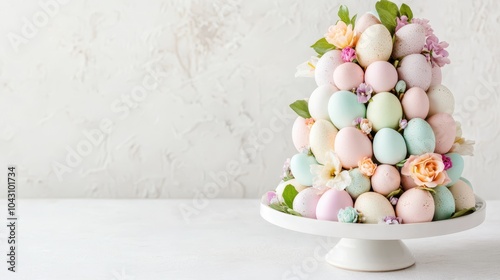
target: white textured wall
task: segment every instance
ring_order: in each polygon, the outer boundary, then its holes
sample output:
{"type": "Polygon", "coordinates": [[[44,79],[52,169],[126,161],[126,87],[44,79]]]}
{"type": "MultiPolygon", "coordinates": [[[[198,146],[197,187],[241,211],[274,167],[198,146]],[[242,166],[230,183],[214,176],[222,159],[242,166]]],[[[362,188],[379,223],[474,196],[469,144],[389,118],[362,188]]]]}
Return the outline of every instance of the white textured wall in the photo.
{"type": "MultiPolygon", "coordinates": [[[[51,15],[45,17],[39,3],[55,1],[11,1],[0,1],[0,165],[17,164],[19,171],[19,194],[24,197],[196,197],[203,193],[210,197],[256,197],[265,190],[274,188],[278,181],[283,160],[294,153],[290,132],[294,117],[287,105],[294,100],[308,96],[315,87],[313,80],[294,78],[295,67],[314,53],[309,47],[335,21],[338,4],[334,1],[248,1],[228,0],[206,1],[97,1],[63,1],[52,8],[51,15]],[[85,133],[102,130],[102,141],[88,142],[85,133]],[[213,187],[214,177],[221,181],[226,176],[229,182],[226,188],[213,187]],[[68,157],[71,149],[84,154],[80,159],[68,157]]],[[[444,68],[444,83],[456,96],[457,118],[462,119],[465,136],[476,140],[476,157],[466,159],[466,176],[474,183],[477,193],[487,198],[500,198],[500,192],[495,175],[500,168],[499,119],[500,36],[500,6],[498,1],[406,1],[418,17],[429,18],[440,39],[448,41],[452,64],[444,68]]],[[[373,8],[375,1],[344,1],[352,12],[363,12],[373,8]]]]}

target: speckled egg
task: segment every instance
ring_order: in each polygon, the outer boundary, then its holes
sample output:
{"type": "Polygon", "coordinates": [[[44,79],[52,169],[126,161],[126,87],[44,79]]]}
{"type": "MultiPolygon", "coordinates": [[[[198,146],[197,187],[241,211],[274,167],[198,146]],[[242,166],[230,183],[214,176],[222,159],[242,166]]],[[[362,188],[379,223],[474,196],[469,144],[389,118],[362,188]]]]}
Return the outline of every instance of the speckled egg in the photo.
{"type": "Polygon", "coordinates": [[[459,181],[449,188],[454,198],[455,202],[455,211],[458,211],[471,208],[475,206],[475,197],[473,191],[468,185],[468,184],[461,180],[459,180],[459,181]]]}
{"type": "Polygon", "coordinates": [[[455,121],[451,115],[446,113],[437,113],[427,118],[427,122],[431,127],[434,133],[436,142],[434,153],[444,154],[450,151],[451,148],[454,143],[456,131],[456,125],[455,121]]]}
{"type": "Polygon", "coordinates": [[[378,193],[374,192],[367,192],[362,194],[356,199],[354,207],[362,213],[364,221],[362,222],[369,224],[376,224],[383,220],[386,216],[395,216],[395,212],[393,207],[389,201],[386,197],[378,193]]]}
{"type": "Polygon", "coordinates": [[[415,87],[419,87],[426,91],[427,91],[430,85],[432,77],[432,68],[430,62],[427,61],[426,57],[420,54],[413,54],[406,56],[401,60],[400,65],[397,69],[399,77],[399,79],[406,81],[407,88],[415,87]]]}
{"type": "Polygon", "coordinates": [[[321,191],[313,187],[309,187],[299,192],[293,201],[293,209],[299,213],[304,217],[316,219],[316,210],[318,202],[321,196],[321,191]]]}
{"type": "Polygon", "coordinates": [[[358,64],[350,62],[346,62],[338,66],[335,70],[333,75],[335,84],[338,89],[343,90],[351,90],[358,87],[363,82],[364,78],[364,72],[362,68],[358,64]]]}
{"type": "Polygon", "coordinates": [[[328,112],[328,102],[330,98],[334,93],[339,90],[334,86],[328,85],[324,85],[320,86],[313,91],[308,101],[308,106],[309,112],[312,118],[316,120],[322,119],[326,120],[330,120],[328,112]]]}
{"type": "Polygon", "coordinates": [[[435,192],[431,193],[434,201],[435,209],[433,220],[435,221],[448,219],[452,216],[455,211],[455,203],[454,198],[452,194],[447,187],[443,186],[438,186],[433,189],[435,192]]]}
{"type": "Polygon", "coordinates": [[[398,98],[394,94],[387,92],[380,92],[372,97],[372,101],[368,103],[367,111],[366,113],[367,117],[372,123],[372,127],[373,131],[377,131],[383,128],[388,128],[397,129],[399,126],[399,121],[401,120],[403,111],[401,105],[398,98]]]}
{"type": "Polygon", "coordinates": [[[283,192],[286,186],[288,185],[292,185],[298,191],[296,192],[300,192],[309,187],[300,184],[296,179],[290,179],[292,180],[285,181],[281,181],[280,183],[275,190],[278,201],[283,202],[284,202],[283,196],[283,192]]]}
{"type": "Polygon", "coordinates": [[[318,86],[326,85],[330,85],[334,86],[333,78],[333,74],[337,66],[338,66],[345,62],[342,59],[340,50],[332,50],[325,53],[318,61],[316,65],[314,73],[315,73],[315,81],[318,86]]]}
{"type": "Polygon", "coordinates": [[[363,193],[370,191],[371,186],[370,183],[370,178],[360,172],[358,168],[354,168],[349,171],[349,174],[351,178],[351,183],[346,189],[347,193],[354,199],[355,199],[360,195],[363,193]]]}
{"type": "Polygon", "coordinates": [[[405,224],[414,223],[431,222],[433,218],[435,209],[434,201],[432,196],[429,191],[424,190],[417,188],[413,188],[404,192],[400,197],[396,206],[396,215],[401,218],[405,224]]]}
{"type": "Polygon", "coordinates": [[[361,35],[357,43],[356,47],[356,51],[357,59],[359,63],[362,67],[368,67],[372,63],[376,61],[386,61],[390,58],[392,51],[392,37],[389,31],[384,25],[380,24],[375,24],[368,27],[361,35]]]}
{"type": "Polygon", "coordinates": [[[433,86],[440,85],[442,82],[442,74],[441,67],[437,66],[433,66],[432,68],[432,72],[431,87],[433,86]]]}
{"type": "Polygon", "coordinates": [[[409,176],[401,174],[401,185],[403,190],[405,191],[415,187],[417,187],[417,185],[411,177],[412,176],[409,176]]]}
{"type": "Polygon", "coordinates": [[[365,83],[370,85],[375,92],[387,92],[392,90],[395,86],[398,81],[398,75],[396,70],[392,64],[386,61],[377,61],[370,64],[367,68],[365,72],[365,83]]]}
{"type": "Polygon", "coordinates": [[[370,13],[366,13],[359,17],[356,21],[354,30],[359,34],[363,33],[367,28],[373,25],[382,23],[381,22],[377,17],[370,13]]]}
{"type": "Polygon", "coordinates": [[[384,196],[386,196],[400,187],[400,174],[397,168],[392,165],[382,164],[377,166],[375,172],[371,178],[371,184],[374,191],[384,196]]]}
{"type": "Polygon", "coordinates": [[[378,162],[386,164],[394,165],[399,162],[406,158],[407,153],[407,149],[405,141],[403,137],[400,133],[393,129],[389,128],[381,128],[375,135],[373,141],[373,151],[374,155],[378,162]]]}
{"type": "Polygon", "coordinates": [[[328,110],[330,118],[332,122],[336,128],[341,129],[347,127],[353,126],[353,121],[359,117],[364,118],[366,114],[366,108],[364,104],[358,102],[356,95],[349,91],[338,91],[331,96],[328,103],[328,110]]]}
{"type": "Polygon", "coordinates": [[[425,91],[418,87],[414,87],[407,90],[404,95],[401,102],[406,119],[410,120],[414,118],[419,118],[424,119],[427,117],[429,110],[429,100],[427,95],[425,91]]]}
{"type": "Polygon", "coordinates": [[[307,124],[306,126],[305,119],[299,116],[294,122],[292,129],[292,140],[295,147],[299,152],[304,148],[309,146],[309,139],[310,129],[307,124]]]}
{"type": "Polygon", "coordinates": [[[420,118],[413,118],[408,122],[407,126],[404,130],[403,135],[407,146],[407,150],[410,155],[420,155],[426,153],[430,153],[434,152],[436,144],[436,139],[432,127],[424,120],[420,118]]]}
{"type": "Polygon", "coordinates": [[[330,189],[323,194],[319,200],[316,209],[316,216],[318,220],[338,221],[337,217],[339,210],[344,208],[353,206],[353,201],[350,195],[346,191],[342,190],[330,189]]]}
{"type": "Polygon", "coordinates": [[[464,182],[472,189],[473,189],[473,187],[470,181],[467,179],[463,177],[460,177],[460,180],[464,182]]]}
{"type": "Polygon", "coordinates": [[[437,85],[429,88],[427,92],[428,97],[430,106],[429,109],[429,116],[439,113],[444,113],[453,114],[454,110],[454,105],[455,103],[453,95],[450,90],[446,87],[442,85],[437,85]]]}
{"type": "Polygon", "coordinates": [[[302,153],[299,153],[294,155],[291,159],[290,164],[290,168],[292,173],[299,184],[306,186],[311,186],[313,179],[313,175],[310,170],[311,165],[318,164],[313,156],[302,153]]]}
{"type": "Polygon", "coordinates": [[[334,151],[334,142],[338,131],[331,122],[327,121],[328,120],[318,119],[313,125],[310,132],[310,147],[318,163],[323,164],[326,162],[327,156],[328,151],[334,151]]]}
{"type": "Polygon", "coordinates": [[[425,27],[419,24],[408,24],[399,29],[395,34],[395,38],[394,47],[392,54],[392,58],[401,58],[408,55],[413,54],[420,54],[424,47],[426,40],[426,31],[425,27]]]}
{"type": "Polygon", "coordinates": [[[359,130],[353,127],[345,127],[338,132],[335,138],[335,151],[341,162],[343,167],[347,169],[353,168],[358,166],[358,162],[365,157],[372,158],[372,145],[370,139],[363,133],[359,130]]]}
{"type": "Polygon", "coordinates": [[[464,170],[464,161],[463,157],[459,154],[455,153],[449,153],[445,156],[449,157],[452,162],[452,166],[450,169],[446,170],[446,172],[451,181],[447,186],[450,186],[454,184],[460,179],[462,174],[464,170]]]}

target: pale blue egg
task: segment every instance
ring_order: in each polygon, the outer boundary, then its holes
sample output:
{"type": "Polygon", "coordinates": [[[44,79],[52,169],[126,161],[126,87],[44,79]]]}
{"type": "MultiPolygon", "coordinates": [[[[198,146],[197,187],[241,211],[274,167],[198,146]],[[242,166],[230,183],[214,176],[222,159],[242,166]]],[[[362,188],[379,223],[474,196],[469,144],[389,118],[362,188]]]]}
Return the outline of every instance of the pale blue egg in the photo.
{"type": "Polygon", "coordinates": [[[358,168],[355,168],[351,170],[350,169],[349,174],[351,178],[351,185],[347,186],[346,190],[353,199],[355,199],[360,195],[363,193],[370,191],[371,186],[369,177],[368,177],[360,172],[358,168]]]}
{"type": "Polygon", "coordinates": [[[451,218],[451,217],[455,211],[455,201],[453,196],[451,192],[447,187],[443,186],[438,186],[433,189],[436,192],[430,192],[434,200],[435,208],[435,212],[433,218],[434,221],[443,220],[451,218]]]}
{"type": "Polygon", "coordinates": [[[451,186],[455,184],[460,178],[463,172],[464,168],[464,161],[463,157],[459,154],[455,153],[449,153],[445,155],[447,156],[451,159],[452,163],[452,167],[446,171],[451,181],[447,186],[451,186]]]}
{"type": "Polygon", "coordinates": [[[473,189],[473,187],[470,181],[467,179],[463,177],[460,177],[460,180],[464,182],[472,189],[473,189]]]}
{"type": "Polygon", "coordinates": [[[436,142],[434,133],[430,125],[424,120],[420,118],[413,118],[408,122],[407,126],[404,130],[403,136],[406,143],[407,148],[409,155],[420,155],[426,153],[430,153],[434,152],[436,142]]]}
{"type": "Polygon", "coordinates": [[[365,118],[366,114],[366,108],[364,104],[357,101],[357,96],[353,92],[347,91],[338,91],[331,96],[328,103],[328,111],[330,118],[332,122],[339,130],[345,127],[353,126],[353,122],[357,117],[365,118]]]}
{"type": "Polygon", "coordinates": [[[406,158],[407,153],[407,149],[405,141],[403,137],[400,133],[393,129],[389,128],[383,128],[375,134],[373,141],[373,149],[375,158],[381,163],[393,165],[401,161],[406,158]]]}
{"type": "Polygon", "coordinates": [[[306,186],[311,186],[313,181],[313,175],[310,170],[311,165],[318,164],[313,155],[308,155],[303,153],[299,153],[294,155],[291,159],[290,164],[290,168],[293,175],[299,184],[306,186]]]}

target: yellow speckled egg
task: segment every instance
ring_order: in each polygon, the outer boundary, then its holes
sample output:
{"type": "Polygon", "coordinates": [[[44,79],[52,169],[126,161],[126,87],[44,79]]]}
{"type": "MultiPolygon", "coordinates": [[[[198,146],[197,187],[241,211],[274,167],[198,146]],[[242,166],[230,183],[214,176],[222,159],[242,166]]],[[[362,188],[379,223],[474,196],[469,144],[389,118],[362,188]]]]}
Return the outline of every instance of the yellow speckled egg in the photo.
{"type": "Polygon", "coordinates": [[[365,157],[371,158],[373,154],[372,148],[372,144],[369,138],[363,133],[359,130],[353,127],[345,127],[340,129],[335,138],[335,151],[341,161],[342,165],[345,169],[354,168],[358,166],[358,162],[365,157]]]}
{"type": "Polygon", "coordinates": [[[433,198],[429,191],[424,190],[417,188],[413,188],[404,192],[400,197],[396,206],[396,215],[401,218],[405,224],[414,223],[431,222],[434,216],[435,206],[433,198]]]}
{"type": "Polygon", "coordinates": [[[455,103],[453,95],[449,89],[443,85],[437,85],[429,88],[427,92],[429,100],[429,117],[437,113],[444,112],[444,113],[453,114],[454,110],[454,105],[455,103]]]}
{"type": "Polygon", "coordinates": [[[337,66],[341,65],[344,62],[341,57],[341,50],[332,50],[327,52],[319,59],[317,63],[314,71],[316,84],[319,86],[328,85],[334,86],[333,78],[333,74],[337,66]]]}
{"type": "Polygon", "coordinates": [[[403,112],[400,101],[394,94],[387,92],[380,92],[373,96],[372,101],[368,103],[367,112],[367,118],[372,122],[373,130],[377,131],[383,128],[388,128],[397,129],[399,126],[399,122],[402,117],[403,112]]]}
{"type": "Polygon", "coordinates": [[[455,202],[455,210],[458,211],[471,208],[475,206],[475,197],[472,188],[469,187],[464,181],[460,180],[459,181],[449,188],[454,198],[455,202]]]}
{"type": "Polygon", "coordinates": [[[392,54],[392,58],[401,58],[408,55],[413,54],[420,54],[424,47],[426,39],[426,31],[425,27],[419,24],[408,24],[399,29],[395,34],[395,38],[394,47],[392,54]]]}
{"type": "Polygon", "coordinates": [[[430,116],[427,120],[433,131],[435,136],[436,145],[435,145],[434,153],[444,154],[450,151],[455,139],[456,133],[456,122],[450,114],[444,113],[437,113],[437,114],[430,116]]]}
{"type": "Polygon", "coordinates": [[[395,216],[395,212],[393,207],[387,198],[380,194],[375,192],[365,192],[358,197],[355,202],[354,207],[363,214],[364,223],[372,224],[376,224],[383,220],[386,216],[395,216]]]}
{"type": "Polygon", "coordinates": [[[359,34],[362,33],[369,27],[376,24],[380,24],[381,23],[379,19],[377,17],[370,13],[366,13],[364,14],[356,20],[355,26],[354,30],[359,34]]]}
{"type": "Polygon", "coordinates": [[[338,132],[337,128],[329,121],[320,119],[315,122],[311,128],[309,137],[310,147],[316,159],[320,164],[324,164],[326,161],[328,151],[334,151],[334,145],[335,137],[338,132]]]}
{"type": "Polygon", "coordinates": [[[401,102],[406,119],[410,120],[414,118],[418,118],[425,119],[428,114],[430,105],[429,104],[429,99],[425,91],[417,86],[412,88],[408,89],[405,93],[401,102]]]}
{"type": "Polygon", "coordinates": [[[361,35],[356,46],[356,53],[358,61],[360,65],[366,68],[372,63],[376,61],[386,61],[390,58],[392,51],[392,37],[389,31],[384,25],[380,24],[375,24],[368,27],[361,35]]]}
{"type": "Polygon", "coordinates": [[[426,91],[427,91],[431,83],[432,75],[432,68],[430,62],[428,62],[425,56],[420,54],[412,54],[407,56],[406,56],[401,60],[400,65],[397,70],[400,80],[404,80],[408,88],[415,87],[419,87],[426,91]]]}

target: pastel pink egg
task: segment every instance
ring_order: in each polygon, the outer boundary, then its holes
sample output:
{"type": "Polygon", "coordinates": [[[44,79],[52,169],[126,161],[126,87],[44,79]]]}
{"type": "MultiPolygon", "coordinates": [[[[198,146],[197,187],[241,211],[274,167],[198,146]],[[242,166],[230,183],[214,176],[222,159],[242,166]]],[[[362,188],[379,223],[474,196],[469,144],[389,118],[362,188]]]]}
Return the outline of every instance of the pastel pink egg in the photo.
{"type": "Polygon", "coordinates": [[[401,185],[404,191],[409,190],[409,189],[417,187],[417,185],[414,181],[410,176],[404,175],[401,174],[400,181],[401,179],[401,185]]]}
{"type": "Polygon", "coordinates": [[[369,138],[363,133],[359,130],[353,127],[345,127],[338,131],[336,136],[334,145],[336,153],[345,169],[354,168],[358,166],[358,162],[365,157],[371,158],[373,154],[372,144],[369,138]]]}
{"type": "Polygon", "coordinates": [[[400,65],[397,70],[399,79],[404,80],[408,88],[415,87],[419,87],[426,91],[430,87],[432,76],[432,68],[430,62],[428,62],[425,56],[421,54],[413,54],[406,56],[401,60],[400,65]]]}
{"type": "Polygon", "coordinates": [[[340,65],[336,68],[333,74],[334,80],[336,87],[341,90],[351,90],[358,87],[363,82],[364,78],[364,73],[362,68],[358,64],[350,62],[348,62],[340,65]]]}
{"type": "Polygon", "coordinates": [[[312,187],[308,187],[298,193],[295,198],[293,202],[293,209],[299,213],[304,217],[316,219],[316,211],[317,205],[321,196],[320,190],[312,187]]]}
{"type": "Polygon", "coordinates": [[[305,120],[305,119],[299,116],[294,122],[293,126],[292,127],[292,140],[295,147],[300,153],[303,148],[309,147],[309,140],[310,128],[306,125],[305,120]]]}
{"type": "Polygon", "coordinates": [[[400,174],[398,169],[391,165],[384,164],[377,166],[375,172],[371,178],[371,185],[374,191],[381,194],[385,196],[396,190],[400,187],[400,174]]]}
{"type": "Polygon", "coordinates": [[[431,83],[430,86],[434,86],[439,85],[442,83],[442,74],[441,67],[437,66],[433,66],[431,71],[432,75],[431,83]]]}
{"type": "Polygon", "coordinates": [[[353,201],[350,195],[346,191],[342,190],[330,189],[323,194],[319,200],[316,209],[316,216],[318,220],[338,221],[337,217],[339,210],[344,208],[353,206],[353,201]]]}
{"type": "Polygon", "coordinates": [[[431,127],[434,133],[436,142],[434,153],[444,154],[449,152],[454,143],[455,138],[456,134],[456,122],[450,114],[446,113],[438,113],[431,116],[426,120],[431,127]]]}
{"type": "Polygon", "coordinates": [[[433,218],[435,209],[434,199],[433,198],[429,191],[424,190],[416,188],[412,188],[404,192],[400,197],[396,206],[396,215],[401,218],[405,224],[414,223],[431,222],[433,218]]]}
{"type": "Polygon", "coordinates": [[[398,80],[398,76],[397,71],[392,64],[386,61],[377,61],[372,63],[366,68],[365,77],[365,83],[370,85],[375,92],[388,92],[392,90],[395,86],[398,80]]]}
{"type": "Polygon", "coordinates": [[[369,27],[376,24],[380,24],[381,23],[379,19],[372,14],[370,13],[366,13],[364,14],[356,20],[355,27],[355,31],[360,34],[361,33],[362,33],[369,27]]]}
{"type": "Polygon", "coordinates": [[[409,120],[414,118],[418,118],[425,119],[429,113],[429,109],[430,105],[428,96],[424,90],[418,87],[412,87],[406,91],[401,102],[406,119],[409,120]]]}

